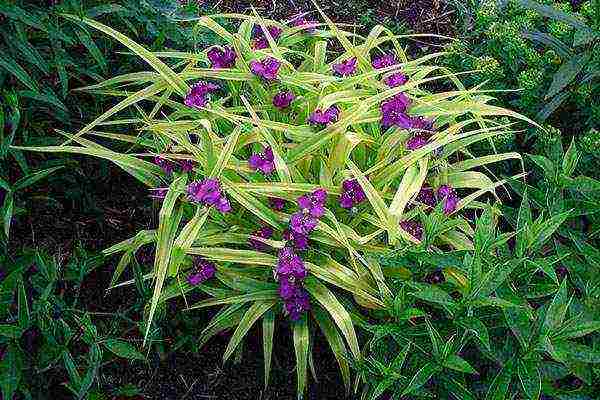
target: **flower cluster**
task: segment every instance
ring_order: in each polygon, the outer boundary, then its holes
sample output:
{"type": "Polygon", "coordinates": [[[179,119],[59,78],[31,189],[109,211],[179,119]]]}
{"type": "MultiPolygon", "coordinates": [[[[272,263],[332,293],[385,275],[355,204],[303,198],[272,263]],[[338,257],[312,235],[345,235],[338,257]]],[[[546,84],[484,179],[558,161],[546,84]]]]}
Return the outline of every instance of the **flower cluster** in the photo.
{"type": "Polygon", "coordinates": [[[192,160],[188,160],[174,161],[168,159],[162,156],[155,156],[154,163],[160,167],[166,174],[170,175],[178,168],[183,172],[191,172],[193,169],[195,164],[192,160]]]}
{"type": "Polygon", "coordinates": [[[301,210],[290,217],[290,227],[293,232],[304,235],[307,235],[315,229],[318,224],[318,219],[324,215],[325,211],[324,205],[327,197],[327,192],[323,189],[318,189],[310,194],[304,195],[298,198],[298,204],[301,210]]]}
{"type": "MultiPolygon", "coordinates": [[[[253,232],[252,231],[252,236],[264,239],[270,239],[273,234],[273,229],[268,226],[263,226],[263,227],[253,232]]],[[[248,241],[253,248],[258,251],[263,251],[268,249],[267,245],[256,238],[250,237],[248,241]]]]}
{"type": "Polygon", "coordinates": [[[271,147],[265,147],[262,153],[253,153],[250,157],[248,162],[251,169],[256,171],[257,170],[261,172],[266,175],[272,174],[275,169],[274,159],[274,155],[271,147]]]}
{"type": "Polygon", "coordinates": [[[207,56],[210,62],[213,69],[231,68],[234,67],[237,56],[233,48],[229,46],[224,46],[222,49],[217,47],[213,47],[207,52],[207,56]]]}
{"type": "Polygon", "coordinates": [[[411,220],[409,221],[404,220],[406,221],[401,221],[400,224],[401,228],[407,232],[417,240],[421,240],[423,235],[423,226],[419,223],[421,222],[411,220]]]}
{"type": "Polygon", "coordinates": [[[430,207],[435,207],[437,203],[435,195],[434,189],[428,186],[423,186],[420,190],[415,199],[417,201],[430,207]]]}
{"type": "Polygon", "coordinates": [[[323,111],[318,109],[311,113],[308,120],[309,124],[313,125],[322,126],[326,126],[332,123],[337,121],[339,117],[339,110],[336,105],[332,105],[327,109],[323,111]]]}
{"type": "Polygon", "coordinates": [[[308,248],[308,235],[314,230],[318,223],[318,219],[324,215],[325,211],[324,207],[327,196],[327,192],[323,189],[317,189],[311,193],[299,197],[297,201],[300,211],[291,216],[289,228],[283,232],[283,238],[287,241],[287,245],[279,252],[275,276],[279,284],[279,294],[284,303],[284,310],[292,320],[297,320],[310,306],[308,294],[302,286],[302,282],[307,275],[306,266],[295,250],[304,250],[308,248]]]}
{"type": "MultiPolygon", "coordinates": [[[[269,43],[267,38],[264,34],[261,26],[255,26],[253,31],[253,35],[254,39],[252,43],[252,47],[257,50],[269,48],[269,43]]],[[[267,30],[270,36],[276,41],[281,36],[282,30],[281,28],[274,26],[268,26],[267,30]]]]}
{"type": "Polygon", "coordinates": [[[150,197],[159,200],[161,200],[165,198],[168,191],[168,188],[152,188],[154,189],[150,189],[151,193],[149,196],[150,197]]]}
{"type": "Polygon", "coordinates": [[[276,277],[279,283],[279,294],[283,301],[285,310],[292,320],[298,320],[304,311],[310,309],[310,304],[308,294],[302,286],[302,282],[307,275],[307,271],[304,263],[291,247],[285,247],[278,253],[278,261],[276,269],[276,277]]]}
{"type": "Polygon", "coordinates": [[[295,97],[293,92],[289,91],[283,91],[278,93],[273,97],[273,98],[272,102],[274,106],[282,110],[288,108],[291,104],[295,97]]]}
{"type": "Polygon", "coordinates": [[[209,279],[213,278],[216,272],[216,267],[214,263],[210,262],[199,256],[195,256],[193,260],[193,267],[192,272],[188,275],[187,280],[189,284],[195,286],[209,279]]]}
{"type": "Polygon", "coordinates": [[[399,72],[388,75],[384,80],[383,80],[386,85],[392,88],[401,86],[405,84],[408,80],[408,77],[404,74],[399,72]]]}
{"type": "Polygon", "coordinates": [[[303,28],[307,33],[312,34],[316,33],[316,27],[318,26],[318,22],[313,20],[308,20],[304,17],[300,16],[292,20],[291,23],[292,26],[297,27],[303,28]]]}
{"type": "Polygon", "coordinates": [[[161,156],[155,156],[154,159],[154,164],[155,164],[161,168],[167,175],[169,175],[173,173],[177,167],[177,163],[161,156]]]}
{"type": "Polygon", "coordinates": [[[201,181],[195,181],[189,184],[187,188],[188,198],[193,202],[209,206],[213,206],[222,213],[226,213],[232,210],[230,203],[223,193],[219,182],[216,179],[208,178],[201,181]]]}
{"type": "Polygon", "coordinates": [[[283,210],[283,209],[285,205],[285,200],[278,198],[271,197],[268,199],[270,207],[275,210],[279,211],[283,210]]]}
{"type": "Polygon", "coordinates": [[[398,64],[398,62],[395,54],[393,53],[388,53],[376,58],[372,61],[372,64],[373,68],[377,69],[381,69],[389,67],[398,64]]]}
{"type": "Polygon", "coordinates": [[[189,107],[200,108],[204,107],[208,102],[208,95],[212,92],[219,90],[220,86],[213,83],[201,81],[197,83],[192,87],[190,91],[186,96],[184,100],[184,104],[189,107]]]}
{"type": "Polygon", "coordinates": [[[294,231],[290,229],[285,229],[283,232],[283,239],[287,241],[288,245],[292,245],[295,248],[299,250],[306,250],[308,247],[308,235],[299,233],[294,231]]]}
{"type": "Polygon", "coordinates": [[[443,202],[443,210],[446,215],[453,213],[455,211],[460,200],[455,190],[451,186],[447,185],[442,185],[437,192],[438,199],[443,202]]]}
{"type": "Polygon", "coordinates": [[[384,130],[393,126],[397,126],[405,129],[411,127],[411,118],[405,113],[410,104],[410,100],[404,93],[400,93],[381,103],[380,109],[382,114],[382,119],[381,123],[384,130]]]}
{"type": "Polygon", "coordinates": [[[332,69],[337,76],[346,77],[352,75],[356,72],[357,64],[357,57],[353,57],[349,59],[336,64],[332,64],[332,69]]]}
{"type": "Polygon", "coordinates": [[[342,193],[339,199],[340,206],[347,209],[354,207],[367,199],[364,191],[356,179],[352,179],[350,180],[345,180],[342,184],[342,193]]]}
{"type": "Polygon", "coordinates": [[[250,69],[253,74],[267,81],[272,81],[277,79],[279,70],[281,63],[280,61],[272,57],[268,57],[260,61],[256,60],[252,60],[250,63],[250,69]]]}

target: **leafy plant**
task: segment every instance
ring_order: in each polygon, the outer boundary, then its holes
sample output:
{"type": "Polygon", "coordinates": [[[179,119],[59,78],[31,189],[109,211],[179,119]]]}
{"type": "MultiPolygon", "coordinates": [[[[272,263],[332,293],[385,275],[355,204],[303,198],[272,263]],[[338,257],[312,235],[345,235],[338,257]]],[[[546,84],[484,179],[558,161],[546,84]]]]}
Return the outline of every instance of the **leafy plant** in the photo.
{"type": "Polygon", "coordinates": [[[85,24],[111,36],[152,66],[152,71],[124,74],[82,89],[96,95],[121,97],[120,101],[75,134],[63,133],[67,140],[60,146],[24,147],[20,150],[93,155],[113,162],[149,187],[162,202],[157,229],[145,231],[104,251],[105,255],[123,253],[113,277],[113,285],[126,285],[152,279],[153,291],[147,310],[146,339],[152,339],[152,323],[158,309],[171,298],[204,292],[209,298],[188,306],[189,310],[221,305],[221,309],[199,335],[201,345],[223,329],[235,329],[223,358],[228,360],[254,325],[261,319],[264,344],[265,385],[268,381],[276,322],[282,315],[291,321],[299,396],[305,389],[313,335],[320,329],[336,357],[344,381],[350,389],[349,359],[361,359],[353,317],[355,308],[384,310],[392,295],[374,255],[398,248],[435,245],[458,250],[470,249],[479,238],[462,211],[483,207],[477,198],[494,193],[505,181],[497,181],[485,173],[487,165],[500,161],[521,159],[515,152],[472,157],[470,145],[512,131],[512,125],[498,122],[495,116],[506,116],[532,122],[514,112],[488,104],[493,98],[477,90],[464,88],[457,76],[432,63],[443,54],[435,53],[409,61],[399,40],[385,28],[377,25],[366,38],[344,31],[322,14],[324,22],[292,21],[292,27],[256,16],[197,17],[194,33],[209,30],[219,36],[221,45],[199,52],[150,51],[119,32],[90,18],[63,15],[68,19],[85,24]],[[121,281],[122,274],[141,245],[155,243],[154,267],[136,272],[136,279],[121,281]],[[421,233],[431,225],[424,212],[433,206],[443,218],[432,243],[421,233]],[[442,80],[457,86],[454,91],[437,93],[429,87],[442,80]],[[111,141],[132,146],[129,152],[120,152],[109,147],[111,141]],[[138,111],[134,119],[116,115],[133,106],[138,111]],[[344,48],[341,52],[328,51],[332,37],[344,48]],[[238,28],[232,33],[217,21],[224,20],[238,28]]]}
{"type": "Polygon", "coordinates": [[[19,205],[19,193],[35,184],[57,170],[60,166],[44,169],[34,172],[28,164],[21,152],[10,147],[15,143],[16,134],[20,127],[20,114],[17,96],[13,93],[5,93],[0,104],[0,165],[2,173],[0,173],[0,219],[2,223],[2,228],[0,235],[0,242],[5,246],[8,241],[11,223],[14,215],[24,211],[19,205]],[[13,179],[14,174],[10,167],[14,163],[20,170],[22,176],[13,179]]]}
{"type": "MultiPolygon", "coordinates": [[[[57,380],[77,398],[84,398],[92,390],[103,364],[108,358],[106,353],[134,360],[144,358],[130,343],[99,331],[90,314],[79,307],[79,295],[83,278],[101,263],[102,257],[92,257],[80,249],[64,264],[37,251],[26,250],[16,256],[0,254],[0,261],[3,267],[0,282],[0,319],[0,390],[4,398],[13,398],[13,394],[19,394],[26,398],[46,397],[49,389],[55,394],[61,390],[48,384],[57,380]]],[[[114,324],[114,319],[108,325],[114,324]]]]}
{"type": "Polygon", "coordinates": [[[485,0],[472,3],[467,9],[465,20],[465,42],[450,44],[450,55],[447,59],[449,65],[460,70],[477,69],[481,73],[473,76],[475,83],[486,82],[486,86],[503,90],[520,90],[516,92],[508,92],[499,97],[504,104],[509,104],[537,121],[547,121],[558,127],[571,137],[597,127],[597,117],[600,107],[596,100],[600,89],[600,61],[597,50],[600,38],[600,8],[596,0],[590,0],[581,2],[517,0],[503,1],[485,0]]]}
{"type": "MultiPolygon", "coordinates": [[[[394,294],[383,314],[372,315],[373,322],[363,322],[373,336],[366,347],[366,358],[356,366],[360,378],[366,383],[362,398],[375,399],[385,393],[392,400],[408,395],[414,398],[502,399],[514,398],[535,399],[546,398],[577,399],[594,397],[600,359],[598,351],[600,319],[595,303],[596,294],[578,289],[573,276],[563,273],[565,258],[563,250],[552,246],[554,235],[570,212],[533,219],[526,195],[518,212],[517,231],[510,234],[499,234],[493,207],[487,207],[477,221],[473,250],[444,252],[429,248],[427,252],[409,249],[401,253],[384,256],[381,260],[382,271],[394,294]]],[[[597,270],[597,266],[587,266],[587,273],[597,270]]]]}

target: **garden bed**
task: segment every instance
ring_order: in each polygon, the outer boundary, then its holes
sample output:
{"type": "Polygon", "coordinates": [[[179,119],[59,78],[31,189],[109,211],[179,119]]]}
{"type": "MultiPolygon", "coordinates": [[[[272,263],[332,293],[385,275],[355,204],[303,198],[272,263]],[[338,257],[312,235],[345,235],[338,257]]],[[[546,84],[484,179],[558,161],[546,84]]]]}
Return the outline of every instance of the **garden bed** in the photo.
{"type": "MultiPolygon", "coordinates": [[[[78,246],[95,253],[131,236],[141,229],[150,229],[158,210],[148,191],[139,183],[114,165],[86,157],[77,157],[78,168],[60,181],[52,183],[45,194],[57,201],[52,203],[42,203],[26,217],[16,219],[13,227],[15,240],[11,244],[16,249],[22,246],[37,246],[58,257],[62,263],[67,263],[78,246]],[[72,199],[85,199],[85,202],[76,202],[72,199]]],[[[98,381],[103,391],[110,393],[117,387],[134,383],[147,399],[244,399],[283,400],[296,398],[295,377],[293,350],[288,339],[291,333],[287,324],[281,323],[276,326],[276,339],[270,383],[267,389],[263,389],[263,357],[260,330],[255,326],[244,343],[241,360],[222,365],[222,355],[229,338],[227,334],[216,336],[197,353],[177,351],[168,353],[169,346],[177,338],[166,338],[165,352],[161,356],[151,351],[149,364],[116,360],[103,367],[98,381]]],[[[450,35],[454,33],[454,13],[445,2],[423,0],[390,7],[380,2],[354,2],[341,4],[335,1],[323,1],[320,6],[337,22],[356,25],[357,31],[364,32],[377,23],[385,24],[400,33],[408,29],[414,32],[450,35]]],[[[135,290],[132,286],[107,292],[117,259],[111,258],[87,276],[81,288],[67,287],[67,290],[78,290],[81,294],[81,308],[94,313],[96,321],[101,322],[111,317],[102,315],[123,311],[132,307],[135,290]]],[[[340,399],[345,391],[336,363],[325,340],[318,334],[314,344],[316,379],[310,383],[307,393],[307,399],[340,399]]],[[[283,4],[262,1],[251,3],[261,15],[275,19],[285,20],[299,11],[313,9],[310,1],[290,1],[283,4]]],[[[250,3],[241,1],[223,1],[218,4],[218,12],[250,13],[250,3]]],[[[51,392],[57,399],[69,397],[60,384],[65,378],[58,375],[53,381],[51,392]]],[[[139,345],[143,338],[139,331],[128,326],[126,338],[139,345]]],[[[431,39],[415,40],[417,48],[436,41],[431,39]]],[[[183,333],[175,326],[171,326],[174,335],[183,333]]]]}

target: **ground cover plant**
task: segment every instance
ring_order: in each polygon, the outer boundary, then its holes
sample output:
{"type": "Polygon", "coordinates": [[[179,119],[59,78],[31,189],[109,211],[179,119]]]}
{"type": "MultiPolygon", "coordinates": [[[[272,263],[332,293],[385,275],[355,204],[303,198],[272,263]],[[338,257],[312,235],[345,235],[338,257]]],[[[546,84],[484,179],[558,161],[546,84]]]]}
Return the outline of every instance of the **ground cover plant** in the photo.
{"type": "Polygon", "coordinates": [[[158,307],[168,299],[202,291],[210,298],[188,306],[188,311],[211,306],[223,306],[199,337],[202,343],[222,330],[234,329],[223,359],[228,360],[252,326],[261,319],[264,344],[265,384],[268,380],[275,320],[290,320],[296,362],[298,394],[304,393],[313,335],[320,330],[337,358],[344,381],[350,387],[349,360],[361,358],[352,316],[362,309],[384,309],[391,295],[375,254],[429,240],[422,232],[429,229],[426,211],[432,208],[442,217],[431,245],[460,250],[472,248],[474,232],[466,210],[483,207],[479,197],[493,195],[504,182],[485,172],[487,164],[521,158],[516,152],[472,157],[469,146],[513,130],[512,122],[500,122],[499,115],[527,120],[514,112],[488,104],[492,99],[487,93],[463,87],[459,77],[434,64],[439,52],[409,61],[398,38],[379,25],[365,37],[343,31],[322,14],[323,24],[299,16],[284,24],[256,16],[233,15],[197,18],[195,30],[208,29],[220,37],[222,42],[201,52],[150,52],[111,28],[90,19],[64,15],[110,35],[144,59],[154,70],[125,74],[84,89],[94,94],[116,96],[124,99],[74,135],[63,131],[67,141],[61,146],[29,147],[24,150],[86,154],[111,160],[150,188],[162,202],[158,225],[108,249],[105,254],[124,253],[115,271],[113,285],[133,284],[119,278],[140,246],[154,242],[156,249],[153,268],[143,272],[155,285],[147,311],[146,338],[152,338],[152,322],[158,307]],[[455,87],[447,92],[432,91],[431,84],[442,80],[455,87]],[[110,141],[132,145],[128,153],[110,150],[110,141]],[[136,118],[118,118],[117,113],[134,105],[136,118]],[[328,52],[329,40],[337,40],[342,52],[328,52]],[[226,17],[237,31],[229,31],[218,23],[226,17]]]}
{"type": "Polygon", "coordinates": [[[49,256],[39,251],[25,250],[18,254],[0,256],[3,268],[0,277],[0,360],[0,390],[4,398],[14,399],[51,398],[86,398],[97,390],[96,381],[103,368],[117,357],[132,360],[144,360],[144,356],[125,340],[119,338],[119,318],[105,319],[96,323],[99,319],[83,307],[83,280],[104,261],[102,256],[93,256],[78,248],[76,253],[65,262],[49,256]]]}
{"type": "Polygon", "coordinates": [[[463,17],[463,32],[464,40],[450,45],[452,51],[447,64],[459,70],[478,69],[481,73],[472,76],[470,82],[479,83],[485,82],[486,87],[512,91],[498,96],[504,104],[517,110],[541,123],[546,121],[562,131],[568,141],[574,136],[587,143],[597,141],[598,117],[600,106],[597,101],[600,88],[598,77],[600,66],[597,49],[600,36],[600,3],[594,0],[580,1],[543,1],[521,0],[500,1],[488,0],[470,2],[459,8],[463,17]]]}

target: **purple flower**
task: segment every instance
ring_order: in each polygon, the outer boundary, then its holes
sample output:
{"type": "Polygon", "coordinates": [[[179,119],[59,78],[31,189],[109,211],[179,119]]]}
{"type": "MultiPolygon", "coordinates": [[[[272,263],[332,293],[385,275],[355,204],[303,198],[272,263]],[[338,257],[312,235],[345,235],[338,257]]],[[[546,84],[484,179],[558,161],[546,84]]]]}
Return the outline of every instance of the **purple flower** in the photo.
{"type": "Polygon", "coordinates": [[[278,291],[280,296],[283,300],[292,300],[296,295],[298,288],[297,284],[295,279],[290,279],[287,277],[282,277],[279,281],[279,287],[278,291]]]}
{"type": "Polygon", "coordinates": [[[219,182],[216,179],[208,178],[202,181],[195,181],[190,183],[187,188],[188,198],[193,202],[215,207],[219,211],[223,213],[231,211],[231,206],[228,200],[224,195],[221,189],[219,182]]]}
{"type": "Polygon", "coordinates": [[[418,240],[421,240],[423,235],[423,228],[421,224],[417,221],[401,221],[400,224],[401,228],[407,232],[412,236],[418,240]]]}
{"type": "Polygon", "coordinates": [[[151,192],[150,197],[161,200],[164,199],[168,191],[168,188],[153,188],[155,189],[150,189],[151,192]]]}
{"type": "MultiPolygon", "coordinates": [[[[253,30],[252,35],[255,39],[252,43],[252,48],[255,50],[260,50],[265,49],[269,47],[269,42],[262,29],[261,25],[255,25],[253,30]]],[[[277,41],[281,35],[282,29],[275,26],[268,26],[267,30],[273,39],[273,40],[277,41]]]]}
{"type": "Polygon", "coordinates": [[[193,171],[194,165],[195,165],[193,161],[191,160],[182,160],[180,163],[181,170],[184,172],[189,172],[193,171]]]}
{"type": "Polygon", "coordinates": [[[343,191],[340,197],[339,201],[341,207],[349,209],[357,205],[366,200],[366,196],[362,188],[356,179],[349,180],[345,180],[342,184],[343,191]]]}
{"type": "Polygon", "coordinates": [[[280,109],[284,109],[288,108],[295,97],[292,91],[283,91],[278,93],[273,97],[273,98],[272,102],[274,106],[280,109]]]}
{"type": "Polygon", "coordinates": [[[413,129],[427,131],[433,131],[434,129],[433,124],[433,120],[424,118],[420,116],[416,116],[418,117],[411,117],[411,128],[413,129]]]}
{"type": "Polygon", "coordinates": [[[217,47],[213,47],[207,52],[207,56],[210,62],[213,69],[230,68],[234,67],[237,56],[233,48],[229,46],[224,46],[222,49],[217,47]]]}
{"type": "Polygon", "coordinates": [[[266,175],[272,174],[275,169],[274,158],[273,152],[271,147],[265,147],[262,153],[254,153],[250,156],[249,161],[249,167],[253,170],[257,170],[261,172],[266,175]]]}
{"type": "Polygon", "coordinates": [[[430,207],[435,207],[437,203],[434,190],[431,187],[427,186],[423,186],[420,190],[418,194],[415,199],[417,201],[430,207]]]}
{"type": "Polygon", "coordinates": [[[357,57],[353,57],[349,59],[341,62],[337,64],[333,64],[332,67],[333,70],[338,76],[345,77],[352,75],[356,72],[357,62],[357,57]]]}
{"type": "Polygon", "coordinates": [[[291,320],[296,321],[299,319],[304,312],[310,309],[310,303],[309,296],[305,289],[298,287],[293,297],[284,301],[284,310],[289,316],[291,320]]]}
{"type": "Polygon", "coordinates": [[[177,165],[176,163],[172,161],[161,156],[155,156],[154,161],[154,163],[162,169],[165,173],[169,175],[172,174],[175,169],[177,165]]]}
{"type": "Polygon", "coordinates": [[[215,205],[218,201],[221,196],[221,188],[219,183],[216,179],[208,178],[202,181],[194,181],[188,185],[187,190],[190,200],[197,203],[204,203],[210,205],[215,205]]]}
{"type": "Polygon", "coordinates": [[[309,213],[297,212],[290,217],[290,226],[293,231],[302,235],[307,235],[315,229],[318,224],[318,219],[310,214],[309,213]]]}
{"type": "Polygon", "coordinates": [[[447,185],[442,185],[437,192],[438,199],[440,199],[443,203],[443,211],[447,216],[455,211],[460,200],[456,192],[451,186],[447,185]]]}
{"type": "Polygon", "coordinates": [[[301,16],[298,17],[291,21],[293,25],[291,26],[304,28],[305,31],[310,34],[314,34],[316,32],[316,28],[318,25],[318,21],[311,20],[307,20],[307,19],[301,16]]]}
{"type": "Polygon", "coordinates": [[[393,88],[396,87],[404,85],[408,80],[408,78],[405,74],[398,72],[399,73],[394,73],[390,75],[384,79],[384,83],[388,86],[393,88]]]}
{"type": "Polygon", "coordinates": [[[195,286],[209,279],[213,278],[216,272],[216,267],[214,263],[210,262],[199,256],[195,256],[193,260],[193,268],[192,272],[188,275],[187,280],[189,284],[195,286]]]}
{"type": "Polygon", "coordinates": [[[283,210],[283,209],[285,205],[285,200],[278,198],[270,197],[269,199],[268,197],[269,204],[272,209],[279,211],[283,210]]]}
{"type": "Polygon", "coordinates": [[[392,126],[398,126],[405,129],[411,126],[411,118],[405,113],[410,104],[410,100],[404,93],[400,93],[383,102],[380,107],[382,115],[382,119],[381,123],[384,129],[386,129],[392,126]]]}
{"type": "Polygon", "coordinates": [[[372,62],[372,66],[376,69],[380,69],[392,66],[397,64],[398,62],[394,53],[387,53],[382,56],[378,57],[376,57],[372,62]]]}
{"type": "Polygon", "coordinates": [[[406,141],[405,145],[407,149],[408,150],[413,151],[418,149],[428,144],[429,142],[429,138],[423,135],[415,135],[406,141]]]}
{"type": "Polygon", "coordinates": [[[307,270],[301,258],[295,252],[291,247],[285,247],[278,253],[278,262],[276,268],[276,273],[278,280],[285,276],[289,279],[300,280],[304,279],[307,275],[307,270]]]}
{"type": "Polygon", "coordinates": [[[309,124],[314,125],[318,125],[325,126],[329,124],[337,121],[339,116],[339,110],[336,105],[331,105],[328,109],[324,111],[320,110],[316,110],[310,115],[308,120],[309,124]]]}
{"type": "Polygon", "coordinates": [[[231,212],[232,208],[228,199],[223,195],[221,195],[221,196],[218,200],[215,205],[214,205],[217,210],[222,213],[226,213],[231,212]]]}
{"type": "Polygon", "coordinates": [[[281,63],[280,61],[272,57],[267,57],[261,61],[255,60],[250,61],[250,69],[253,74],[264,79],[268,81],[276,80],[281,63]]]}
{"type": "Polygon", "coordinates": [[[204,82],[202,81],[197,83],[192,87],[190,91],[186,96],[184,100],[184,104],[189,107],[200,108],[204,107],[208,102],[208,94],[217,90],[221,88],[217,85],[209,82],[204,82]]]}
{"type": "Polygon", "coordinates": [[[283,232],[283,239],[287,241],[289,245],[291,243],[293,247],[299,250],[306,250],[308,247],[308,235],[298,233],[293,230],[289,229],[285,229],[283,232]]]}
{"type": "Polygon", "coordinates": [[[324,206],[327,196],[327,192],[323,189],[318,189],[310,194],[300,196],[297,200],[302,212],[309,214],[314,217],[319,218],[323,216],[325,212],[324,206]]]}
{"type": "MultiPolygon", "coordinates": [[[[267,226],[263,226],[263,227],[253,232],[252,233],[252,237],[253,236],[265,239],[270,239],[273,234],[273,229],[267,226]]],[[[264,243],[254,238],[250,237],[249,239],[249,243],[255,250],[262,251],[268,249],[268,246],[264,243]]]]}
{"type": "MultiPolygon", "coordinates": [[[[253,35],[255,39],[252,44],[252,48],[257,50],[264,49],[269,47],[269,43],[263,31],[261,26],[255,26],[253,30],[253,35]]],[[[281,28],[274,26],[268,26],[267,30],[270,36],[276,41],[281,36],[282,30],[281,28]]]]}

